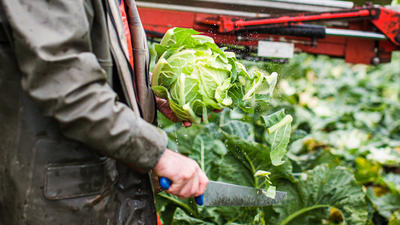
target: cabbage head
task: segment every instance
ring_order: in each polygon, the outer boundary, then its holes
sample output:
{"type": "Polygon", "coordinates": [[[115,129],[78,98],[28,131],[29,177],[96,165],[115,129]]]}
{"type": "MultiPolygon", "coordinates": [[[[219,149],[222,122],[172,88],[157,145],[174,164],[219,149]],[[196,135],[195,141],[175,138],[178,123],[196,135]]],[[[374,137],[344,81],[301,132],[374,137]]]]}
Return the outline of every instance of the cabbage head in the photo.
{"type": "Polygon", "coordinates": [[[155,45],[155,49],[157,53],[157,63],[154,68],[151,81],[153,92],[160,98],[167,99],[172,110],[181,120],[198,123],[202,120],[207,121],[208,115],[211,111],[223,109],[227,107],[234,107],[238,106],[244,109],[248,108],[250,103],[258,99],[265,99],[272,94],[273,89],[276,83],[277,75],[276,73],[269,75],[257,70],[248,72],[243,64],[236,60],[234,52],[226,52],[215,44],[212,38],[204,35],[200,35],[197,31],[191,29],[179,28],[173,28],[168,30],[159,44],[155,45]]]}

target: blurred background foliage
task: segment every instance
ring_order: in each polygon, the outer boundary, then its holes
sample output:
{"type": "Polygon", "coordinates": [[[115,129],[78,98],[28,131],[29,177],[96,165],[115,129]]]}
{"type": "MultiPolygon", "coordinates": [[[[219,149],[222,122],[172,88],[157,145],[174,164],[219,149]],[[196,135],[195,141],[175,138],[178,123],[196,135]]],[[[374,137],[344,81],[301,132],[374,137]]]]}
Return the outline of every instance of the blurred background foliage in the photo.
{"type": "Polygon", "coordinates": [[[158,209],[165,224],[260,224],[285,225],[311,224],[392,225],[399,224],[400,198],[400,53],[395,53],[391,63],[374,66],[346,64],[343,60],[305,54],[298,54],[286,64],[244,61],[245,65],[250,69],[256,67],[270,73],[276,70],[280,75],[274,95],[269,104],[255,104],[253,113],[245,113],[238,110],[225,110],[220,113],[211,115],[209,124],[201,124],[186,128],[179,124],[173,124],[160,115],[160,126],[170,135],[169,147],[189,156],[198,161],[211,179],[249,186],[259,187],[258,181],[253,176],[254,168],[271,171],[271,179],[277,189],[288,192],[288,198],[280,204],[262,208],[206,207],[198,207],[190,200],[180,200],[163,193],[158,196],[158,209]],[[268,141],[260,116],[270,114],[282,109],[293,117],[291,140],[283,166],[275,167],[270,164],[268,141]],[[313,209],[316,205],[329,207],[313,209]]]}

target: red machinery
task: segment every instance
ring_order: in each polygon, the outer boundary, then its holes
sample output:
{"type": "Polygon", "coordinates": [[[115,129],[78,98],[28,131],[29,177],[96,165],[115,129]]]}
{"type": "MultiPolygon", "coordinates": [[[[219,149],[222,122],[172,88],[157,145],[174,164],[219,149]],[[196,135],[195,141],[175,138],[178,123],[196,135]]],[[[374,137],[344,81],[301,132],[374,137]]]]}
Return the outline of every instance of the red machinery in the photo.
{"type": "Polygon", "coordinates": [[[400,50],[400,12],[393,9],[377,6],[353,7],[347,2],[325,0],[321,1],[308,0],[304,1],[288,0],[271,0],[263,1],[257,0],[237,1],[213,0],[179,1],[175,4],[170,0],[166,2],[144,2],[138,1],[139,11],[144,27],[149,37],[161,37],[170,27],[181,27],[192,28],[212,37],[218,44],[242,49],[242,53],[259,57],[276,58],[290,58],[293,51],[302,51],[314,54],[321,54],[344,58],[348,62],[353,63],[376,64],[390,61],[392,51],[400,50]],[[274,14],[266,14],[270,11],[274,14]]]}

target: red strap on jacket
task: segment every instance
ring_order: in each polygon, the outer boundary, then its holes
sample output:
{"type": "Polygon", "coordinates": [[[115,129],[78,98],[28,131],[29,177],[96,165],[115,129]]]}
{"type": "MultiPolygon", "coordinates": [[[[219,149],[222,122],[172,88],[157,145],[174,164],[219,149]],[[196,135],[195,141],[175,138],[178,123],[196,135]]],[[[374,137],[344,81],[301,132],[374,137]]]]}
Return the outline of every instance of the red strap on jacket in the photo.
{"type": "Polygon", "coordinates": [[[127,14],[126,14],[124,1],[121,1],[120,7],[120,11],[122,16],[122,19],[124,27],[125,34],[127,42],[128,49],[129,55],[129,62],[133,69],[133,54],[132,50],[131,33],[129,27],[128,21],[127,18],[127,14]]]}
{"type": "MultiPolygon", "coordinates": [[[[132,68],[134,68],[133,59],[133,55],[131,37],[131,33],[129,28],[129,24],[127,18],[127,14],[126,14],[124,1],[122,0],[120,6],[120,12],[121,14],[124,27],[125,35],[126,37],[129,54],[129,62],[132,68]]],[[[157,216],[157,225],[163,225],[160,219],[158,213],[157,216]]],[[[135,83],[134,84],[135,86],[135,83]]]]}
{"type": "MultiPolygon", "coordinates": [[[[124,0],[121,0],[120,7],[120,11],[124,28],[124,31],[127,42],[128,51],[129,57],[129,63],[132,69],[134,70],[134,63],[133,52],[132,43],[131,39],[132,39],[126,12],[125,7],[124,0]]],[[[138,96],[137,95],[137,91],[135,81],[135,79],[132,80],[136,96],[136,101],[139,102],[138,96]]]]}

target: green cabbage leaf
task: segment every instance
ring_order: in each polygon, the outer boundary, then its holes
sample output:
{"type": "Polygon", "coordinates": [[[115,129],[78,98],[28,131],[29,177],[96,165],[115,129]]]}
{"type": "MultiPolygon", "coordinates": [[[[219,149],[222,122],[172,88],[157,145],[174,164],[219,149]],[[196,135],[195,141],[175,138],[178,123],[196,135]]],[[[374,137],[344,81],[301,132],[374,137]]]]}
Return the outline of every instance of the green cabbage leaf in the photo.
{"type": "Polygon", "coordinates": [[[227,107],[240,107],[246,110],[256,101],[268,101],[270,95],[271,96],[277,80],[277,74],[273,73],[269,75],[257,70],[248,71],[236,58],[234,52],[226,52],[215,44],[212,38],[207,36],[201,35],[198,32],[191,29],[179,28],[173,28],[168,30],[159,44],[155,46],[156,57],[158,61],[154,68],[151,81],[153,90],[156,96],[167,99],[172,110],[181,120],[199,123],[203,120],[207,123],[208,115],[211,111],[223,109],[227,107]]]}
{"type": "Polygon", "coordinates": [[[322,164],[309,171],[300,174],[295,183],[283,180],[277,184],[279,190],[287,192],[287,197],[279,204],[273,206],[274,210],[278,216],[272,218],[271,224],[287,225],[310,224],[323,224],[321,220],[328,219],[330,213],[330,209],[334,208],[340,211],[343,218],[343,224],[354,225],[365,225],[368,219],[367,205],[361,185],[357,183],[351,171],[343,167],[329,168],[328,164],[322,164]]]}

